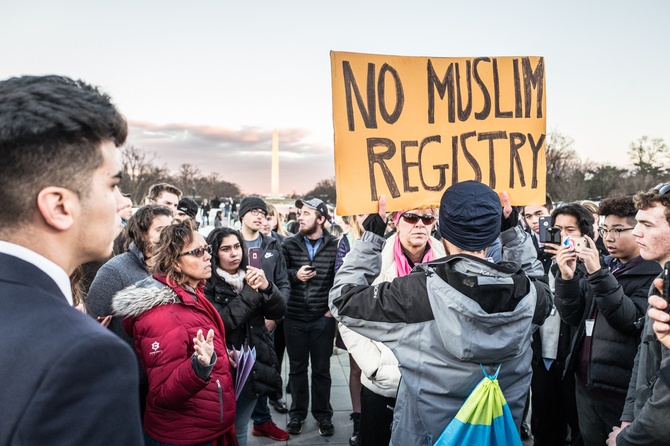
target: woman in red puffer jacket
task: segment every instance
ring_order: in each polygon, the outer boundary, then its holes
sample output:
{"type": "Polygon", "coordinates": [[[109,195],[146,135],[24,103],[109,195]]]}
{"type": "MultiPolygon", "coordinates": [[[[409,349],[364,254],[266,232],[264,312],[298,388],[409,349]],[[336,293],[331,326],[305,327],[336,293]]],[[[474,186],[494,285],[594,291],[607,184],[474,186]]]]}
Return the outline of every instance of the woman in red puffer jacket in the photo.
{"type": "Polygon", "coordinates": [[[203,294],[204,281],[211,275],[211,249],[196,230],[192,220],[188,220],[165,228],[161,234],[159,243],[155,247],[150,267],[153,275],[118,293],[112,301],[115,314],[123,316],[125,329],[134,339],[137,352],[148,376],[149,385],[144,422],[146,445],[237,445],[234,427],[236,406],[232,376],[226,348],[225,331],[220,316],[203,294]]]}

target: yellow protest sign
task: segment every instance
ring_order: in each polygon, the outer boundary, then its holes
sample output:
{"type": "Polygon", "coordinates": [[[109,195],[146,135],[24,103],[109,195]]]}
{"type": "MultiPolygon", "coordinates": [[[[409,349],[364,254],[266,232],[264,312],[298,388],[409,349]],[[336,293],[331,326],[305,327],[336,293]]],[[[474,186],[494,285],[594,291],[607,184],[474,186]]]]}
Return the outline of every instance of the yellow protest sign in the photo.
{"type": "Polygon", "coordinates": [[[544,59],[540,57],[492,57],[458,58],[408,57],[340,52],[331,52],[331,57],[337,208],[340,215],[375,212],[379,195],[386,195],[389,210],[411,209],[424,204],[437,205],[444,190],[454,183],[471,179],[483,182],[499,192],[507,190],[514,205],[545,202],[546,184],[545,136],[546,132],[546,96],[544,59]]]}

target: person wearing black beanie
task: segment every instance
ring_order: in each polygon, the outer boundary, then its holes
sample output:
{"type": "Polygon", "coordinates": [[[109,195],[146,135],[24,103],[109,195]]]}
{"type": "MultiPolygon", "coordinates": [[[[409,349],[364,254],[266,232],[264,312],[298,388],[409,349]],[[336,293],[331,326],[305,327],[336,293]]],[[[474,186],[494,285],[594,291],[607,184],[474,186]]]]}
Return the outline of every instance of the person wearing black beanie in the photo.
{"type": "Polygon", "coordinates": [[[238,212],[238,217],[240,221],[246,213],[252,210],[261,210],[265,215],[267,212],[267,206],[264,200],[257,196],[247,196],[242,199],[239,205],[238,212]]]}

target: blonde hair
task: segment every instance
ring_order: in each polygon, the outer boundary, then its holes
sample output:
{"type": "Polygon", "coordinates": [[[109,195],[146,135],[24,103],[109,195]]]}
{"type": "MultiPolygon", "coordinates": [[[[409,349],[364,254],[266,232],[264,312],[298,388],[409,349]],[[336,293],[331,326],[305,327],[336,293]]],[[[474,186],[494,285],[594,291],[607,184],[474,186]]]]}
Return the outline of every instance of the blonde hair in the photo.
{"type": "Polygon", "coordinates": [[[85,291],[83,279],[84,273],[83,266],[79,265],[72,273],[69,277],[72,292],[73,302],[73,306],[76,306],[83,302],[85,295],[85,291]]]}
{"type": "Polygon", "coordinates": [[[291,235],[286,230],[283,225],[281,221],[282,220],[281,215],[278,211],[275,206],[269,203],[266,203],[267,209],[267,216],[274,216],[277,222],[276,228],[270,228],[278,234],[283,236],[287,236],[291,235]]]}
{"type": "Polygon", "coordinates": [[[581,205],[587,209],[587,210],[593,214],[599,214],[599,207],[595,202],[588,200],[582,200],[580,201],[576,201],[576,203],[581,205]]]}
{"type": "Polygon", "coordinates": [[[358,239],[362,236],[362,231],[358,224],[358,217],[355,215],[351,215],[347,216],[341,216],[343,222],[349,226],[349,231],[351,234],[351,240],[352,242],[358,239]]]}

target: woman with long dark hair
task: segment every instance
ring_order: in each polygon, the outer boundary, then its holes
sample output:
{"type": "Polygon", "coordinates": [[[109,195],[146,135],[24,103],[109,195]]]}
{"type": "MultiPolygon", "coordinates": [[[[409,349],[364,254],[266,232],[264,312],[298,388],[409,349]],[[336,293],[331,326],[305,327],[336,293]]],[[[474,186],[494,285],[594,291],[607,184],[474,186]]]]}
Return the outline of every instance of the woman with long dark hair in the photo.
{"type": "MultiPolygon", "coordinates": [[[[213,272],[205,287],[205,294],[219,313],[225,327],[228,347],[240,350],[244,345],[256,350],[256,359],[253,368],[238,398],[235,426],[238,443],[242,446],[247,445],[247,432],[250,419],[258,398],[264,395],[273,394],[281,389],[281,380],[279,372],[276,367],[277,361],[273,342],[265,324],[265,319],[274,320],[280,319],[284,316],[286,305],[278,288],[272,283],[268,281],[263,270],[248,265],[248,258],[244,240],[239,232],[229,227],[221,227],[208,234],[207,242],[212,247],[213,255],[211,260],[213,272]]],[[[283,441],[288,439],[288,433],[274,426],[275,440],[283,441]]]]}

